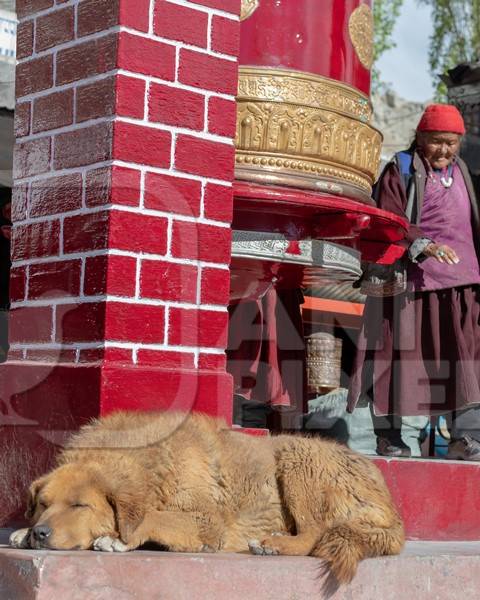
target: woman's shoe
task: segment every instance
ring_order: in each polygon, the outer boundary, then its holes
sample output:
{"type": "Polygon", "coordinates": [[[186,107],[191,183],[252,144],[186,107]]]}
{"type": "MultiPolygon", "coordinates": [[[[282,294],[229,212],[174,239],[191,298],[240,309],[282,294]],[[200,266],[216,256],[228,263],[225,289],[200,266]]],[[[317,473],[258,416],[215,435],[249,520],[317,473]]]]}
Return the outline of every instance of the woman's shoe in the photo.
{"type": "Polygon", "coordinates": [[[448,446],[448,451],[446,457],[447,459],[456,460],[476,461],[480,461],[480,443],[466,434],[464,437],[450,442],[448,446]]]}
{"type": "Polygon", "coordinates": [[[404,458],[411,458],[411,450],[409,446],[404,443],[401,439],[394,442],[386,438],[381,437],[377,437],[377,442],[376,453],[381,456],[389,457],[404,458]]]}

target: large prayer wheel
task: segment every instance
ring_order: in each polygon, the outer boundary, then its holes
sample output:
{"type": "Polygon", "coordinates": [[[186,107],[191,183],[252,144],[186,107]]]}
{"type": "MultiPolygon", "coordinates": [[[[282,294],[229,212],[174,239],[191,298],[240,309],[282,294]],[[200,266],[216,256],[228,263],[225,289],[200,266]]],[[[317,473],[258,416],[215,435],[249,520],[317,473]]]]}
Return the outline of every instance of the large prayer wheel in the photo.
{"type": "Polygon", "coordinates": [[[242,0],[242,20],[238,104],[236,178],[254,182],[308,188],[370,203],[371,186],[378,170],[382,138],[381,134],[371,126],[372,108],[369,97],[370,85],[370,70],[373,58],[373,18],[369,0],[242,0]]]}

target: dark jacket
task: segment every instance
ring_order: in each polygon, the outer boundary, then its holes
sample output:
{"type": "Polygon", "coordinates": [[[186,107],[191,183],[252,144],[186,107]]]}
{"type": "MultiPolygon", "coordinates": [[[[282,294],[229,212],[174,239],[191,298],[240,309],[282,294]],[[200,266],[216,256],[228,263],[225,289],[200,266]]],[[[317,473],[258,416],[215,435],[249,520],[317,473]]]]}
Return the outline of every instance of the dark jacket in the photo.
{"type": "MultiPolygon", "coordinates": [[[[378,188],[377,201],[378,207],[391,212],[406,219],[405,210],[407,203],[407,194],[403,180],[398,168],[395,163],[391,161],[385,168],[377,184],[378,188]]],[[[415,190],[415,200],[412,220],[410,224],[406,238],[407,246],[419,238],[425,237],[419,225],[427,177],[427,172],[424,162],[417,152],[414,152],[412,165],[415,190]]],[[[473,238],[477,255],[480,261],[480,210],[468,168],[462,159],[457,158],[457,163],[463,175],[469,196],[471,205],[472,224],[473,238]]]]}

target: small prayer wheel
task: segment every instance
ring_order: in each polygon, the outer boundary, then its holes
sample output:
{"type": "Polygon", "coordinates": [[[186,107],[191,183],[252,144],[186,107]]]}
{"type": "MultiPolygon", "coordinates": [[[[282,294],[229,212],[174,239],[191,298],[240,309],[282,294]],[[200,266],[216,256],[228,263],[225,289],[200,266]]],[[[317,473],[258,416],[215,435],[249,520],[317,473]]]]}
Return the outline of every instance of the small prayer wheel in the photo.
{"type": "Polygon", "coordinates": [[[329,389],[334,389],[340,386],[341,370],[342,344],[342,340],[326,332],[313,334],[306,338],[307,362],[307,378],[308,392],[317,394],[322,393],[329,389]]]}

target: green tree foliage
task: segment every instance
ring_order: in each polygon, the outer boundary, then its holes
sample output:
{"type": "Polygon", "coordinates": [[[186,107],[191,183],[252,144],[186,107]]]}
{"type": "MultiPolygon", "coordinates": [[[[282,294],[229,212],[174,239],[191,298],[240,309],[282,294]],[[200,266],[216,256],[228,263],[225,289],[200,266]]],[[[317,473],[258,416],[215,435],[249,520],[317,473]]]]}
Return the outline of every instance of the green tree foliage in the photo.
{"type": "Polygon", "coordinates": [[[461,63],[475,61],[480,59],[480,0],[417,0],[419,5],[431,6],[434,31],[430,43],[429,60],[432,71],[432,75],[437,91],[437,96],[440,100],[445,97],[446,90],[445,86],[439,79],[439,75],[444,74],[449,69],[461,63]]]}
{"type": "Polygon", "coordinates": [[[373,5],[374,25],[374,65],[372,71],[372,86],[373,90],[377,90],[381,88],[383,84],[381,82],[378,70],[375,63],[384,52],[396,46],[392,38],[394,27],[401,10],[404,0],[374,0],[373,5]]]}

